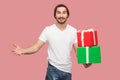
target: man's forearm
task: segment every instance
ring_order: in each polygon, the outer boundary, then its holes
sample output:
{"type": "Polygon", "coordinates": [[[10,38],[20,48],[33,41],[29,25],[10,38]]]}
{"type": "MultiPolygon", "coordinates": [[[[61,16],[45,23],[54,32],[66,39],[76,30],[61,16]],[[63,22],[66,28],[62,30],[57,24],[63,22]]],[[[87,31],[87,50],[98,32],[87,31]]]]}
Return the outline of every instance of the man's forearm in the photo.
{"type": "Polygon", "coordinates": [[[37,52],[44,44],[44,42],[38,40],[33,46],[23,49],[22,50],[22,54],[32,54],[37,52]]]}
{"type": "Polygon", "coordinates": [[[38,50],[38,48],[30,47],[28,48],[22,49],[22,54],[32,54],[37,52],[38,50]]]}

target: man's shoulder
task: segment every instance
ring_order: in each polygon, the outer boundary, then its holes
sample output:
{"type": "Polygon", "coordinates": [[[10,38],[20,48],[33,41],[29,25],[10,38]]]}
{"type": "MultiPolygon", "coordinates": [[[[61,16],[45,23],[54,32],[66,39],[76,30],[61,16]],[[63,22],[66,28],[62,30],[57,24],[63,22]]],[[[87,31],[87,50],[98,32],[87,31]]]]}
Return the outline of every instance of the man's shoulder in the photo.
{"type": "Polygon", "coordinates": [[[53,24],[45,27],[48,29],[51,29],[55,27],[55,24],[53,24]]]}
{"type": "Polygon", "coordinates": [[[49,25],[44,28],[45,33],[46,32],[50,32],[54,30],[55,26],[54,24],[50,25],[49,25]]]}
{"type": "Polygon", "coordinates": [[[51,24],[53,25],[49,25],[44,28],[47,30],[54,28],[55,24],[51,24]]]}
{"type": "Polygon", "coordinates": [[[67,24],[70,30],[78,31],[77,30],[77,29],[69,24],[67,24]]]}

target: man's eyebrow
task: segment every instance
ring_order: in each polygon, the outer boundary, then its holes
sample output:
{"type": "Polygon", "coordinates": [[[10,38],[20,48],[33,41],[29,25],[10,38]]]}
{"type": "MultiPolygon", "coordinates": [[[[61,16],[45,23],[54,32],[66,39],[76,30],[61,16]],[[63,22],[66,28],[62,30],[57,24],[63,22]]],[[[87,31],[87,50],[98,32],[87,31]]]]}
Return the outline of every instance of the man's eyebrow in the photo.
{"type": "Polygon", "coordinates": [[[62,12],[66,12],[68,11],[64,11],[62,12]]]}

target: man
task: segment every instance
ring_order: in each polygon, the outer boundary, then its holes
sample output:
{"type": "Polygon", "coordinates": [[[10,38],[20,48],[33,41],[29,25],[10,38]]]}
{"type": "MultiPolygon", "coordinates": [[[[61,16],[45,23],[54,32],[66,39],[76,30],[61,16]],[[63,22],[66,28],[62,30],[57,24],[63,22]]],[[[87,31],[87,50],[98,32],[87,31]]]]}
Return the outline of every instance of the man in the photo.
{"type": "MultiPolygon", "coordinates": [[[[20,55],[31,54],[37,52],[47,41],[48,43],[48,65],[46,77],[46,80],[71,80],[71,71],[72,67],[71,56],[71,51],[73,46],[76,51],[77,44],[77,40],[76,35],[77,30],[68,24],[66,22],[70,14],[69,15],[69,11],[67,7],[63,4],[61,4],[57,5],[54,9],[54,18],[55,18],[57,22],[54,24],[45,28],[42,32],[40,36],[39,37],[38,41],[32,46],[24,49],[21,48],[17,45],[15,45],[16,49],[12,50],[17,54],[20,55]]],[[[88,67],[88,65],[85,65],[85,67],[88,67]]]]}

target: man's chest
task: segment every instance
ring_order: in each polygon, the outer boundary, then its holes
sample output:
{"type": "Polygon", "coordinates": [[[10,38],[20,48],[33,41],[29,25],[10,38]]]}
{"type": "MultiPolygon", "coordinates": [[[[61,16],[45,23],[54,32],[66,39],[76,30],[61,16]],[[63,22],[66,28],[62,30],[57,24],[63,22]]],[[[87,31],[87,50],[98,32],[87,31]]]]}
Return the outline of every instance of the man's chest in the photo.
{"type": "Polygon", "coordinates": [[[70,34],[72,33],[68,31],[69,32],[65,31],[67,32],[59,32],[55,31],[53,32],[49,32],[47,38],[48,36],[48,42],[51,43],[58,43],[56,44],[63,42],[61,43],[68,44],[72,43],[75,37],[74,38],[74,34],[70,34]]]}

